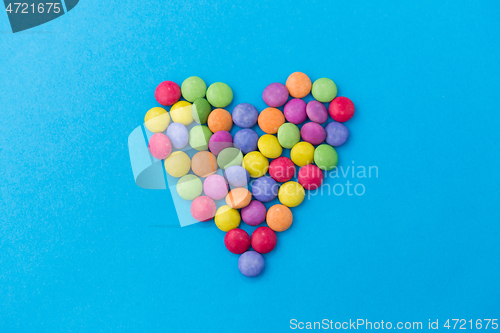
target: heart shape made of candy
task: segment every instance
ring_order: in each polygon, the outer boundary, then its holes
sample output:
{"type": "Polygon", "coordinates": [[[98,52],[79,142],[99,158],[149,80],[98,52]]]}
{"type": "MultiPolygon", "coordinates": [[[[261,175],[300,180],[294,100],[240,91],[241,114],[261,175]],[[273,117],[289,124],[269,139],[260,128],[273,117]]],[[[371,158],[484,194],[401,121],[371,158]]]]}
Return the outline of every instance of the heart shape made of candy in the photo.
{"type": "Polygon", "coordinates": [[[289,229],[293,221],[292,209],[302,203],[308,191],[316,191],[322,187],[326,173],[337,167],[338,157],[335,147],[343,145],[349,137],[349,130],[343,123],[352,118],[355,108],[349,97],[337,96],[337,85],[329,78],[319,78],[313,84],[306,74],[297,72],[290,74],[285,83],[270,83],[263,91],[262,98],[268,107],[259,112],[251,103],[238,103],[231,112],[225,109],[233,100],[232,89],[220,81],[207,86],[201,78],[193,76],[186,79],[181,86],[171,81],[164,81],[156,87],[155,98],[162,107],[154,107],[145,114],[143,127],[136,128],[129,137],[129,150],[136,183],[144,188],[166,188],[168,183],[181,225],[214,220],[217,227],[225,233],[224,243],[229,251],[239,255],[238,267],[242,274],[249,277],[259,276],[264,267],[263,255],[273,250],[277,242],[277,234],[289,229]],[[251,235],[239,228],[241,221],[256,228],[251,235]],[[312,93],[313,99],[306,103],[303,98],[312,93]],[[277,197],[280,204],[271,204],[277,197]],[[169,112],[163,107],[170,106],[169,112]],[[258,226],[266,222],[267,226],[258,226]]]}

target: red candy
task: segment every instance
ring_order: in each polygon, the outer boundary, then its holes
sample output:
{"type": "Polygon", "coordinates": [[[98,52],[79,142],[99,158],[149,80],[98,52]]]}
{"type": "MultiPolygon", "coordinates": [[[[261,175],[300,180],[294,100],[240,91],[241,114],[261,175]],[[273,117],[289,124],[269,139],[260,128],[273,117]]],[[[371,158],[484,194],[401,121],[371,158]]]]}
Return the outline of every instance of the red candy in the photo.
{"type": "Polygon", "coordinates": [[[332,100],[329,106],[329,112],[331,116],[335,121],[340,122],[345,122],[349,120],[353,117],[355,110],[354,104],[349,98],[340,96],[332,100]]]}
{"type": "Polygon", "coordinates": [[[295,174],[295,164],[287,157],[280,157],[273,160],[270,164],[269,169],[269,173],[271,177],[275,180],[279,182],[286,182],[290,180],[295,174]]]}
{"type": "Polygon", "coordinates": [[[257,252],[263,254],[268,253],[274,249],[276,245],[277,241],[277,237],[274,231],[268,227],[263,226],[258,228],[252,233],[251,240],[251,244],[253,249],[257,252]]]}
{"type": "Polygon", "coordinates": [[[168,106],[175,104],[179,100],[181,96],[181,90],[179,86],[175,82],[169,81],[165,81],[160,83],[157,87],[155,91],[155,98],[161,105],[168,106]]]}
{"type": "Polygon", "coordinates": [[[310,164],[302,167],[299,171],[298,176],[298,180],[299,184],[303,186],[307,190],[312,190],[316,189],[320,187],[323,181],[324,176],[320,168],[315,165],[310,164]]]}
{"type": "Polygon", "coordinates": [[[251,241],[250,240],[250,236],[245,231],[241,229],[236,228],[227,232],[225,236],[224,241],[225,245],[230,252],[237,254],[241,254],[248,250],[250,246],[251,241]]]}

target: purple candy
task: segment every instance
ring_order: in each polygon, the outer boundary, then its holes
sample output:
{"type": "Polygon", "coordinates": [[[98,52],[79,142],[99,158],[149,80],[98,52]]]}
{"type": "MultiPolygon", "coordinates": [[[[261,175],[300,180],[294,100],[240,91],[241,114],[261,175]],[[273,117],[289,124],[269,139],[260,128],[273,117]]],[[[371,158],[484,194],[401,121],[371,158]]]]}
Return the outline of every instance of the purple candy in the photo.
{"type": "Polygon", "coordinates": [[[328,112],[324,104],[320,102],[316,101],[309,101],[311,102],[307,103],[306,110],[307,115],[311,121],[321,124],[325,123],[328,119],[328,112]]]}
{"type": "Polygon", "coordinates": [[[229,167],[225,169],[224,176],[228,182],[231,187],[235,188],[239,187],[243,187],[247,186],[248,182],[249,182],[250,178],[249,174],[247,170],[241,166],[234,165],[229,167]]]}
{"type": "Polygon", "coordinates": [[[273,107],[279,107],[285,104],[288,99],[289,94],[288,90],[284,84],[278,83],[272,83],[265,88],[262,97],[264,101],[268,106],[273,107]]]}
{"type": "Polygon", "coordinates": [[[266,217],[266,208],[262,202],[256,200],[252,200],[249,205],[242,209],[241,210],[241,217],[243,221],[247,224],[251,226],[255,226],[265,221],[266,217]]]}
{"type": "Polygon", "coordinates": [[[240,149],[244,155],[252,151],[258,151],[258,144],[259,136],[256,132],[251,129],[242,129],[235,133],[234,138],[234,146],[240,149]]]}
{"type": "Polygon", "coordinates": [[[185,147],[188,143],[189,136],[187,128],[182,124],[180,123],[172,123],[167,129],[166,134],[169,138],[173,147],[176,149],[181,149],[185,147]]]}
{"type": "Polygon", "coordinates": [[[211,152],[215,155],[218,155],[223,149],[234,146],[233,145],[233,139],[231,134],[227,131],[217,131],[210,137],[209,142],[209,148],[211,152]]]}
{"type": "Polygon", "coordinates": [[[258,200],[262,202],[268,202],[272,200],[277,196],[278,192],[278,186],[276,182],[273,178],[267,176],[263,176],[255,180],[252,184],[252,195],[258,200]]]}
{"type": "Polygon", "coordinates": [[[248,277],[254,277],[259,275],[262,271],[264,267],[264,260],[262,255],[254,251],[247,251],[240,256],[238,262],[238,268],[242,274],[248,277]]]}
{"type": "Polygon", "coordinates": [[[322,126],[317,123],[313,122],[309,122],[309,123],[304,124],[301,129],[301,136],[303,140],[308,142],[312,144],[313,145],[318,145],[322,143],[325,139],[326,138],[326,134],[325,130],[322,126]]]}
{"type": "Polygon", "coordinates": [[[286,104],[284,108],[284,115],[287,120],[291,123],[295,124],[299,124],[305,121],[307,117],[306,110],[306,103],[302,99],[298,99],[296,98],[291,100],[287,103],[286,104]]]}
{"type": "Polygon", "coordinates": [[[242,128],[249,128],[253,126],[257,123],[259,113],[256,108],[252,105],[248,103],[242,103],[235,106],[232,112],[232,117],[234,124],[242,128]]]}
{"type": "Polygon", "coordinates": [[[349,131],[347,127],[343,124],[338,122],[332,122],[327,125],[325,129],[326,131],[326,141],[329,145],[334,146],[340,146],[344,144],[347,140],[349,136],[349,131]]]}

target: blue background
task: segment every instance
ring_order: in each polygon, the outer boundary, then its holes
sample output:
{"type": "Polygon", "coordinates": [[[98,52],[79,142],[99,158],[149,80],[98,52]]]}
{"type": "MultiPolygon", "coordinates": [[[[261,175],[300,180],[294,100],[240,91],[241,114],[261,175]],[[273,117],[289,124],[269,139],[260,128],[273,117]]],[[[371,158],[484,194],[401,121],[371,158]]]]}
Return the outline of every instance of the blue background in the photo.
{"type": "Polygon", "coordinates": [[[465,318],[498,318],[500,309],[499,266],[499,110],[500,7],[498,1],[452,2],[429,1],[302,2],[224,1],[87,1],[58,19],[23,33],[11,34],[6,13],[0,15],[1,200],[0,205],[0,332],[185,332],[227,332],[288,331],[290,318],[301,321],[365,319],[373,321],[422,321],[427,328],[428,319],[465,318]],[[366,185],[365,196],[317,196],[294,210],[294,227],[279,235],[277,248],[266,256],[265,274],[255,279],[244,278],[237,270],[237,256],[226,252],[222,232],[212,225],[179,228],[168,191],[143,190],[134,184],[127,148],[127,135],[142,122],[146,111],[157,104],[154,98],[155,85],[164,80],[181,81],[195,74],[209,82],[224,81],[234,89],[234,104],[249,101],[262,110],[261,92],[269,82],[284,82],[292,71],[306,72],[311,78],[330,77],[338,84],[340,94],[353,99],[357,114],[347,124],[352,134],[347,144],[339,149],[340,165],[378,166],[379,178],[351,180],[366,185]]]}

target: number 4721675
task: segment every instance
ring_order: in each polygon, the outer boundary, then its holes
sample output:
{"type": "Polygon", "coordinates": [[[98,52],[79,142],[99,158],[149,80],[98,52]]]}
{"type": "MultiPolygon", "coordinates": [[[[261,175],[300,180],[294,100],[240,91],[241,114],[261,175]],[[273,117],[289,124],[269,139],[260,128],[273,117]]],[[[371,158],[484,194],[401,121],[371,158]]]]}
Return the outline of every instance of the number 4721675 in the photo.
{"type": "Polygon", "coordinates": [[[9,14],[16,13],[14,14],[23,13],[27,14],[30,13],[48,13],[52,12],[58,14],[61,10],[60,3],[39,3],[36,7],[34,3],[30,5],[27,3],[9,3],[7,7],[6,6],[6,10],[9,14]]]}
{"type": "Polygon", "coordinates": [[[490,328],[493,329],[497,329],[498,327],[497,319],[478,319],[474,321],[471,319],[467,321],[466,319],[449,319],[445,322],[444,327],[450,329],[469,329],[467,328],[474,329],[472,328],[481,329],[486,329],[490,328]]]}

